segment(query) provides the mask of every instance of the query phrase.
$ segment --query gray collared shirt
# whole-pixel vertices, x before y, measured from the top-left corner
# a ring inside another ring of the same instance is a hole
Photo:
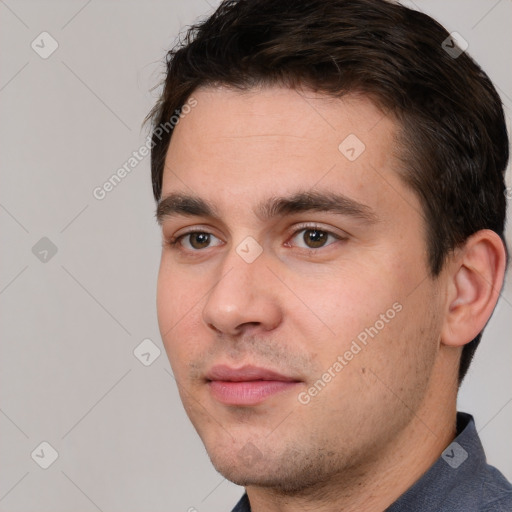
[[[512,486],[497,469],[487,464],[484,451],[471,414],[457,413],[457,437],[444,451],[441,456],[427,472],[393,504],[385,512],[512,512]],[[251,512],[250,503],[245,493],[231,512]]]

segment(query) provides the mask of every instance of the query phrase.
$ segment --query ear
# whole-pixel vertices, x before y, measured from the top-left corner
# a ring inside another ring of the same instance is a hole
[[[495,232],[485,229],[474,233],[461,248],[457,249],[447,268],[447,299],[445,318],[441,333],[441,341],[444,345],[459,347],[468,343],[476,337],[484,328],[494,309],[499,297],[503,282],[506,263],[506,251],[502,240]]]

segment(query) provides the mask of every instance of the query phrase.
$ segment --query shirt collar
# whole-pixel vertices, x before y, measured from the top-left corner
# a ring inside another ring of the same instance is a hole
[[[393,504],[387,508],[385,512],[408,512],[414,510],[420,510],[424,512],[438,512],[442,510],[473,510],[475,503],[475,492],[481,485],[480,479],[486,465],[484,450],[479,438],[472,415],[464,413],[457,413],[457,436],[447,448],[442,452],[441,456],[427,472]]]

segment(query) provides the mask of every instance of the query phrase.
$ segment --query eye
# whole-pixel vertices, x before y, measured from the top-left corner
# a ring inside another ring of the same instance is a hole
[[[312,249],[317,249],[331,244],[336,241],[341,239],[341,237],[330,232],[313,227],[309,227],[297,231],[292,238],[293,245],[295,245],[301,248]]]
[[[221,245],[223,242],[219,239],[210,233],[199,231],[186,233],[180,236],[173,241],[171,241],[171,245],[180,244],[185,250],[195,251],[208,248],[208,247]]]

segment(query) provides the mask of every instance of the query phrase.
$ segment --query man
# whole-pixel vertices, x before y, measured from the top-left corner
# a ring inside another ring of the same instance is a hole
[[[440,24],[425,15],[382,0],[288,1],[242,0],[224,2],[209,19],[190,29],[186,39],[168,55],[164,91],[153,113],[152,179],[163,243],[158,289],[159,326],[185,408],[204,443],[215,468],[228,479],[247,488],[235,511],[512,511],[512,487],[496,469],[488,466],[471,416],[456,412],[456,393],[498,299],[507,261],[503,236],[506,202],[503,176],[508,157],[508,141],[500,99],[487,77]]]

